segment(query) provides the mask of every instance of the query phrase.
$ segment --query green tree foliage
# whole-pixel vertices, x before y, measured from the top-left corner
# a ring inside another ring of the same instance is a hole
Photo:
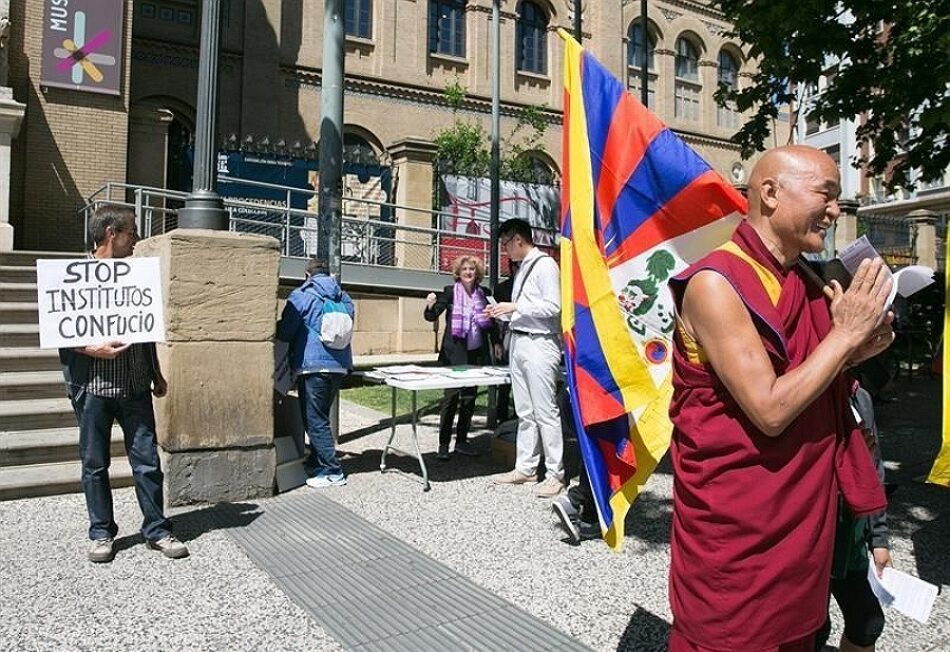
[[[435,163],[439,171],[466,176],[479,177],[488,176],[490,171],[490,135],[478,121],[461,119],[458,114],[466,98],[466,89],[456,81],[445,88],[443,97],[453,112],[453,125],[437,133],[434,140],[437,149]],[[542,141],[548,124],[541,108],[531,106],[520,109],[514,129],[501,144],[501,179],[534,183],[539,181],[535,160],[528,154],[543,151]]]
[[[717,93],[718,102],[733,102],[740,111],[754,109],[754,113],[734,138],[746,156],[762,149],[780,105],[791,102],[796,85],[815,83],[830,62],[842,62],[829,88],[817,97],[811,116],[826,123],[866,115],[866,122],[858,127],[859,144],[873,143],[871,156],[863,155],[854,161],[876,174],[890,173],[889,186],[911,186],[910,170],[919,169],[924,179],[939,178],[950,163],[950,105],[947,101],[950,78],[950,0],[712,0],[734,26],[733,36],[750,45],[749,55],[760,63],[748,87],[730,90],[721,87]]]

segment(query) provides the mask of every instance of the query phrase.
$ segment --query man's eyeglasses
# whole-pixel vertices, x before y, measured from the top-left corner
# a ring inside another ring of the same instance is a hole
[[[512,243],[513,237],[509,237],[509,238],[499,240],[499,244],[502,249],[507,248],[508,244]]]

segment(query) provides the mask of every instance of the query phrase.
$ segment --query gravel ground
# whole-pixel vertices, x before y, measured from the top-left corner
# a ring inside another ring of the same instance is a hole
[[[348,403],[342,417],[344,435],[341,445],[350,482],[347,487],[330,489],[326,495],[422,551],[597,650],[664,650],[671,618],[667,598],[672,478],[668,465],[662,465],[627,517],[628,538],[620,554],[611,552],[602,542],[586,542],[576,548],[565,542],[547,501],[534,497],[531,487],[493,486],[488,475],[505,470],[490,461],[488,432],[481,431],[473,442],[484,453],[475,460],[455,457],[449,462],[438,462],[432,453],[426,454],[433,489],[425,494],[411,477],[394,473],[379,474],[379,454],[390,431],[379,424],[389,416]],[[891,505],[892,553],[896,567],[938,584],[950,584],[950,491],[913,481],[928,470],[939,445],[939,384],[922,380],[905,386],[897,401],[878,406],[884,452],[891,480],[902,484]],[[950,600],[941,595],[927,626],[890,611],[878,651],[950,651]],[[437,448],[437,415],[424,417],[419,435],[423,452]],[[391,455],[386,463],[413,476],[419,473],[416,461]],[[840,639],[840,614],[834,606],[832,643]],[[408,447],[408,426],[402,425],[397,436]]]
[[[628,538],[620,554],[611,553],[602,542],[587,542],[575,548],[565,542],[547,501],[534,497],[531,487],[492,486],[487,476],[503,469],[490,462],[488,432],[476,432],[475,445],[484,452],[479,458],[438,462],[428,453],[432,492],[422,493],[416,461],[393,454],[387,461],[394,472],[379,473],[379,454],[388,434],[384,415],[347,403],[342,413],[344,465],[351,481],[347,487],[325,489],[326,495],[455,570],[597,650],[664,651],[670,620],[666,589],[672,477],[663,464],[628,516]],[[229,521],[213,508],[174,510],[176,530],[193,552],[188,560],[171,561],[145,549],[135,531],[140,518],[132,489],[115,491],[117,519],[123,529],[118,557],[112,564],[95,566],[85,560],[86,513],[80,494],[0,503],[0,649],[84,650],[166,649],[197,650],[335,650],[341,648],[282,594],[226,535],[227,529],[248,522],[268,501],[251,502],[240,519]],[[950,584],[950,492],[914,481],[927,472],[939,445],[939,385],[931,380],[904,385],[898,400],[878,407],[883,447],[892,479],[901,485],[890,506],[895,565],[937,584]],[[927,627],[891,611],[878,651],[950,651],[950,602],[941,595]],[[424,451],[436,450],[436,416],[424,417],[420,440]],[[835,609],[833,642],[840,636],[840,616]]]
[[[122,529],[117,544],[118,554],[111,564],[94,565],[85,560],[87,517],[81,494],[0,502],[0,549],[4,550],[0,571],[0,650],[338,650],[343,649],[270,581],[220,529],[241,525],[221,520],[213,508],[172,510],[177,535],[188,544],[192,557],[173,561],[145,548],[137,531],[141,518],[132,488],[115,491],[116,519]],[[256,506],[249,503],[244,518],[253,519]]]

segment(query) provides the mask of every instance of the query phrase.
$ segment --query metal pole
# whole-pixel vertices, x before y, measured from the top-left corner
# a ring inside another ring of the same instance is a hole
[[[641,0],[641,23],[643,30],[643,43],[644,55],[641,67],[641,101],[643,105],[648,107],[648,86],[649,82],[648,69],[649,47],[648,24],[648,5],[647,0]]]
[[[320,185],[318,254],[328,264],[330,275],[339,280],[341,273],[341,258],[343,131],[344,34],[343,11],[343,0],[325,0],[323,63],[322,69],[319,171]]]
[[[489,270],[489,284],[493,291],[497,286],[499,277],[501,254],[498,244],[498,235],[500,216],[500,90],[500,0],[493,0],[492,7],[492,93],[491,118],[490,204],[490,234],[491,248]]]
[[[197,105],[192,192],[185,200],[185,206],[178,211],[178,228],[228,229],[228,217],[220,196],[215,192],[216,150],[216,120],[218,81],[218,59],[220,28],[220,0],[204,0],[202,4],[202,18],[200,44],[197,98]]]
[[[581,43],[583,39],[582,27],[581,0],[574,0],[573,7],[574,7],[573,14],[573,26],[574,36],[578,43]]]

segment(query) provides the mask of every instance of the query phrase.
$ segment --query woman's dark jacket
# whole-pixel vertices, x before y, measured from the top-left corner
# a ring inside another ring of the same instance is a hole
[[[462,365],[468,364],[468,350],[466,337],[457,338],[452,335],[451,320],[454,297],[454,284],[444,286],[443,292],[437,294],[437,300],[431,308],[427,306],[424,311],[424,317],[427,321],[435,322],[444,311],[446,315],[444,335],[439,355],[439,364]],[[480,364],[488,364],[490,360],[490,339],[495,335],[493,327],[482,330],[482,343],[478,351],[478,356]],[[491,291],[483,286],[479,286],[487,297],[491,295]]]

